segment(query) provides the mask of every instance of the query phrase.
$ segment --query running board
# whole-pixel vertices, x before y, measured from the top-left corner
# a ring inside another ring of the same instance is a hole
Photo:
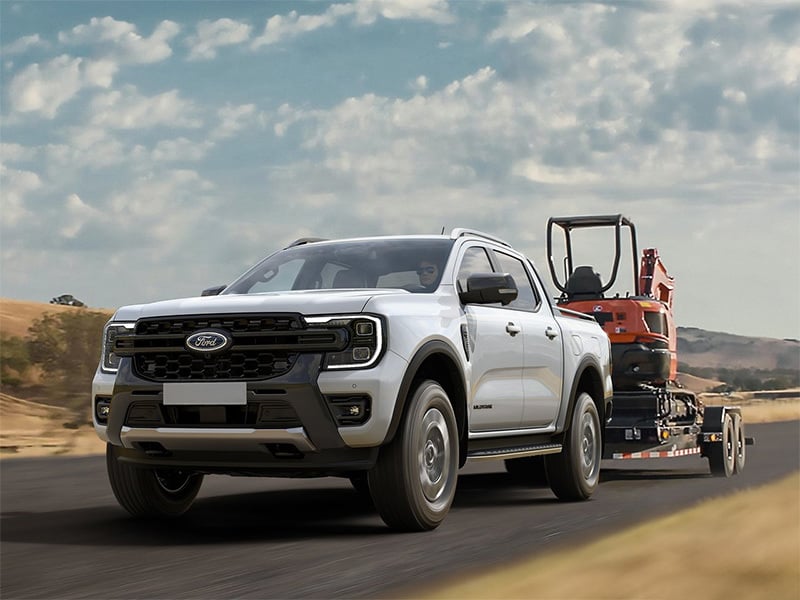
[[[516,458],[560,453],[562,450],[562,444],[554,443],[539,444],[517,445],[509,447],[491,448],[473,450],[468,452],[467,458],[473,460],[492,460]]]

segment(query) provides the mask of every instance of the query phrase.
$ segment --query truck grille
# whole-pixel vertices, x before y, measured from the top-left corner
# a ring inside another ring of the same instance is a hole
[[[139,377],[155,381],[238,380],[261,380],[279,376],[290,371],[300,353],[336,351],[345,348],[348,340],[346,330],[307,328],[302,318],[294,314],[276,314],[272,315],[252,315],[196,316],[142,319],[137,322],[133,335],[118,336],[114,343],[114,352],[120,356],[131,357],[134,373]],[[210,353],[190,351],[184,343],[191,334],[207,329],[224,331],[232,341],[222,351]]]

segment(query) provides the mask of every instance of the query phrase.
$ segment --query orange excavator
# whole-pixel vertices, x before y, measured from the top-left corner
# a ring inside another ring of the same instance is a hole
[[[745,463],[745,446],[753,443],[752,438],[746,438],[740,408],[732,406],[703,407],[694,393],[680,386],[677,380],[677,334],[673,316],[674,278],[668,274],[656,248],[645,248],[639,258],[634,224],[623,215],[550,217],[547,229],[547,249],[549,269],[553,282],[561,293],[558,302],[559,307],[593,316],[603,328],[611,342],[613,364],[612,379],[614,388],[613,411],[606,429],[604,457],[617,459],[638,458],[664,458],[698,454],[708,458],[712,474],[725,477],[741,472]],[[608,282],[604,283],[593,265],[574,266],[573,232],[585,228],[614,228],[615,253]],[[617,281],[622,253],[622,229],[629,230],[632,259],[634,291],[606,297]],[[563,232],[565,253],[563,277],[559,278],[553,256],[553,234],[556,226]]]

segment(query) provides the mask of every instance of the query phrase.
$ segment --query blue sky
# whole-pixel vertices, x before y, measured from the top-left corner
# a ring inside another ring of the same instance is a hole
[[[337,237],[397,233],[433,233],[459,226],[481,229],[506,239],[535,260],[546,280],[545,227],[548,216],[623,213],[636,222],[640,247],[656,246],[677,282],[676,315],[680,325],[751,335],[800,338],[800,44],[800,7],[790,2],[491,2],[430,0],[330,2],[0,2],[0,200],[0,296],[41,301],[68,292],[98,308],[197,294],[203,288],[230,281],[262,256],[301,236]],[[581,260],[607,273],[609,239],[592,237]]]

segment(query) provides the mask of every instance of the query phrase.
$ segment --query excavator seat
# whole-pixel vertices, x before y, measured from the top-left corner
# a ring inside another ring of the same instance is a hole
[[[569,300],[581,300],[598,299],[603,298],[602,283],[600,276],[591,266],[578,266],[570,276],[566,284],[566,292]]]

